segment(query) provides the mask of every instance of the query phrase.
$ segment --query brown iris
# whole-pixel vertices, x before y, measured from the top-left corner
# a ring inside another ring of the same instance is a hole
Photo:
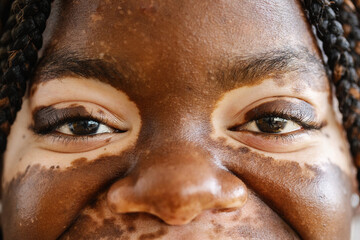
[[[98,122],[91,120],[80,120],[76,121],[68,123],[68,126],[71,132],[75,135],[91,135],[96,133],[98,129],[100,124]]]
[[[276,117],[264,117],[255,121],[257,126],[260,131],[267,133],[278,133],[285,128],[286,124],[287,124],[288,120],[282,118]]]

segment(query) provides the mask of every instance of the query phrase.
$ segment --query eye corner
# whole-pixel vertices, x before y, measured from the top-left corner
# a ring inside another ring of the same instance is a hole
[[[240,128],[245,124],[233,124],[231,125],[229,126],[231,127],[226,127],[226,130],[232,132],[237,132],[242,130]]]
[[[114,129],[114,133],[126,133],[130,131],[130,129]]]

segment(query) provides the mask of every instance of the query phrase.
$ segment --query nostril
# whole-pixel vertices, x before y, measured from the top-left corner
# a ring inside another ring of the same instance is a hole
[[[205,210],[214,209],[228,209],[239,208],[243,206],[247,199],[247,189],[244,183],[238,178],[230,173],[223,170],[220,170],[203,178],[189,179],[181,183],[173,178],[163,181],[155,181],[152,177],[146,181],[147,176],[146,174],[140,179],[134,179],[130,176],[120,180],[112,185],[107,194],[108,205],[112,212],[116,213],[145,212],[157,216],[169,225],[183,225],[190,222]]]

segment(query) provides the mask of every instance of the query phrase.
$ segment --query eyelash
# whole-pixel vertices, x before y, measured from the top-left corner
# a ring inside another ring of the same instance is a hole
[[[61,142],[65,144],[83,142],[87,142],[89,139],[97,137],[97,135],[83,135],[85,136],[77,135],[68,135],[60,133],[56,133],[55,130],[61,126],[67,123],[84,120],[92,120],[100,123],[101,124],[107,125],[107,120],[102,116],[98,117],[93,115],[91,111],[88,115],[82,115],[78,112],[73,114],[68,114],[64,113],[54,112],[51,118],[46,125],[42,126],[36,127],[36,123],[32,130],[38,135],[51,137],[53,142]],[[119,132],[122,130],[114,129]]]
[[[71,122],[85,120],[93,120],[107,125],[107,121],[103,118],[103,116],[99,117],[95,117],[91,112],[87,115],[82,115],[78,112],[69,114],[67,113],[61,113],[54,111],[55,112],[51,115],[51,119],[49,119],[47,124],[43,126],[38,126],[37,128],[36,123],[33,128],[34,132],[40,135],[45,135],[55,130],[62,125],[66,123]]]
[[[79,113],[71,114],[60,113],[55,111],[51,118],[45,126],[36,127],[36,124],[33,128],[33,131],[38,135],[42,136],[46,135],[52,138],[54,142],[60,141],[66,144],[71,143],[82,142],[86,142],[90,139],[95,137],[98,135],[89,135],[83,136],[69,135],[53,132],[58,128],[64,124],[71,122],[79,121],[84,120],[92,120],[98,122],[102,124],[107,125],[107,121],[102,116],[98,117],[93,115],[91,112],[85,116]],[[234,126],[229,128],[230,131],[239,132],[238,128],[240,128],[246,124],[263,118],[270,117],[277,117],[293,121],[299,125],[302,129],[307,130],[318,130],[322,128],[322,124],[316,122],[300,112],[298,116],[288,114],[289,110],[277,110],[272,111],[263,113],[260,113],[253,117],[253,119],[242,124],[238,124]],[[282,134],[278,134],[259,132],[251,132],[252,134],[261,136],[263,138],[271,140],[286,142],[291,142],[295,137],[298,133],[298,131],[291,132]],[[121,131],[122,130],[114,129],[117,131]]]
[[[260,113],[253,117],[253,119],[242,124],[238,124],[234,126],[229,128],[228,130],[233,131],[239,131],[237,129],[251,122],[259,120],[263,118],[270,117],[277,117],[293,121],[306,130],[318,130],[322,128],[322,124],[314,121],[313,119],[309,119],[309,117],[304,114],[303,115],[300,111],[298,116],[291,115],[289,114],[290,110],[280,110],[276,109],[278,110],[270,111],[271,112]],[[294,137],[296,132],[292,132],[283,134],[275,134],[265,133],[253,132],[253,134],[260,134],[264,136],[265,137],[280,137],[285,139],[285,138],[289,139],[290,137]]]

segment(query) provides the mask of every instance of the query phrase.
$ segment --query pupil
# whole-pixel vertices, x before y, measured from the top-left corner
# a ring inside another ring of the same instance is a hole
[[[100,124],[98,122],[91,120],[80,120],[78,121],[72,122],[68,124],[69,127],[71,132],[76,135],[89,135],[94,134],[96,133],[98,129]]]
[[[285,128],[286,124],[287,124],[287,120],[282,118],[276,117],[265,117],[258,120],[256,120],[256,124],[260,131],[267,133],[278,133]]]

